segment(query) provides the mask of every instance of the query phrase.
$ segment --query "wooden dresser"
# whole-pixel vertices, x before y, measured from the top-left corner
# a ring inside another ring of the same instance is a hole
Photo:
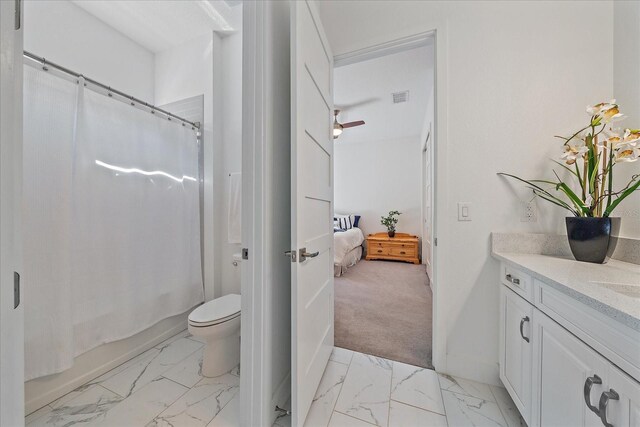
[[[366,260],[383,259],[410,262],[416,264],[420,264],[419,253],[419,240],[417,236],[404,233],[395,233],[395,237],[389,237],[387,233],[378,233],[368,235],[367,239],[367,251]]]

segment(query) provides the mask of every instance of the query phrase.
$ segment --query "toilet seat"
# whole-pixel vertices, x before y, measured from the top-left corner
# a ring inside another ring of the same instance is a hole
[[[191,312],[188,319],[190,325],[197,327],[206,327],[226,322],[240,316],[241,302],[240,295],[234,294],[229,294],[205,303]]]

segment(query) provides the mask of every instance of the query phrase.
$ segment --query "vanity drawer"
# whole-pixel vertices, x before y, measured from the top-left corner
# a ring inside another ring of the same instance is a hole
[[[501,282],[526,300],[533,304],[534,301],[533,281],[531,276],[516,268],[502,262],[501,267]]]

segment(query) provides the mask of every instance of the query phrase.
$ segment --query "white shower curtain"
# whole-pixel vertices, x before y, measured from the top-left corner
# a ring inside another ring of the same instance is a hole
[[[25,242],[25,287],[27,379],[62,371],[73,365],[73,358],[101,344],[128,337],[147,328],[160,320],[186,311],[203,300],[200,252],[198,154],[195,134],[192,129],[148,113],[45,73],[25,67],[25,207],[27,236]]]

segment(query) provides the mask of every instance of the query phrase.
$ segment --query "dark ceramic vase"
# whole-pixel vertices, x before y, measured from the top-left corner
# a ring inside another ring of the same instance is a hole
[[[388,231],[388,235],[391,239],[392,238],[395,236],[395,231]]]
[[[613,253],[616,246],[620,228],[620,218],[570,217],[566,217],[566,223],[568,238],[571,250],[576,260],[586,262],[603,264],[607,262]]]

